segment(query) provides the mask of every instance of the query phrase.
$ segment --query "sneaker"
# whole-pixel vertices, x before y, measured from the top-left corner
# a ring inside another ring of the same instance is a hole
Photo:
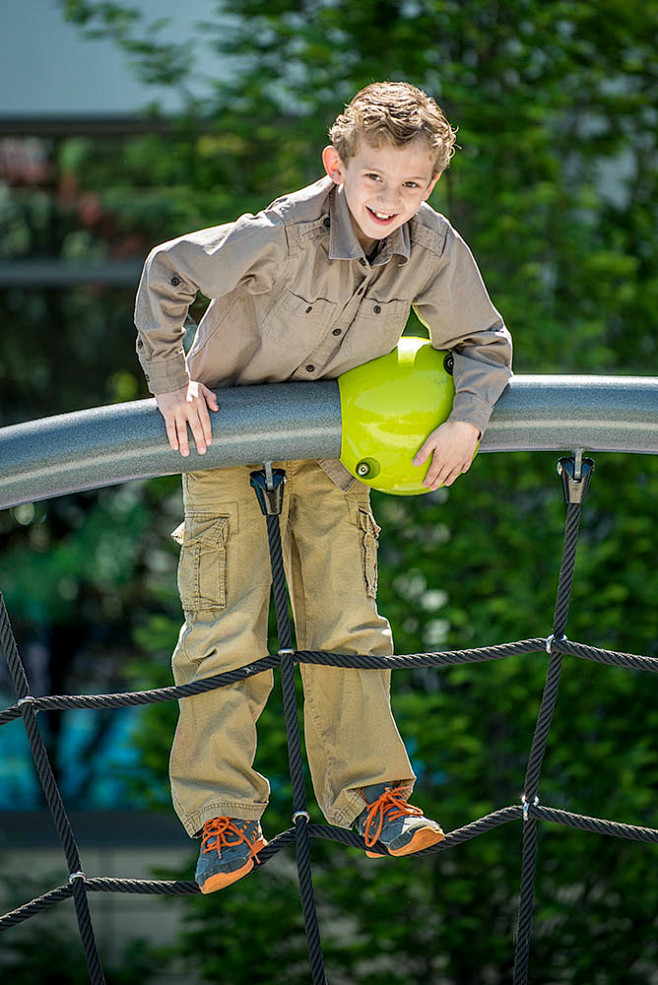
[[[226,817],[219,817],[209,820],[203,827],[200,853],[195,875],[195,879],[202,893],[207,894],[223,888],[239,880],[253,869],[254,861],[259,862],[257,855],[267,844],[258,821],[250,821]]]
[[[411,805],[405,800],[413,788],[397,784],[381,783],[362,788],[361,793],[368,805],[356,819],[354,825],[357,832],[364,838],[367,850],[379,842],[386,846],[389,854],[393,856],[406,856],[438,843],[445,837],[441,828],[436,822],[425,817],[420,808]],[[366,851],[366,855],[371,858],[383,857],[381,852]]]

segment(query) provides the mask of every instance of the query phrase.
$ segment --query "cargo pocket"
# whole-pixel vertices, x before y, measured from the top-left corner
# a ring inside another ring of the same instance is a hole
[[[228,536],[229,516],[203,513],[189,513],[184,521],[171,535],[181,546],[178,567],[178,586],[183,610],[194,613],[209,610],[217,610],[226,607],[226,544]]]
[[[381,528],[377,524],[371,511],[363,507],[359,507],[358,512],[359,525],[363,535],[363,555],[364,573],[367,595],[375,600],[377,593],[377,559],[378,539]]]

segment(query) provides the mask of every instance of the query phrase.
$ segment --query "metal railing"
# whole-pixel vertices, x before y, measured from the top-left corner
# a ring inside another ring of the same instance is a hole
[[[153,399],[106,406],[0,428],[0,508],[130,480],[196,470],[262,462],[339,457],[341,446],[341,415],[338,383],[334,380],[233,387],[218,391],[220,410],[215,422],[213,444],[203,457],[193,450],[186,460],[168,447],[163,423]],[[658,454],[658,377],[545,375],[519,375],[512,379],[497,404],[479,452],[524,451],[621,452]]]

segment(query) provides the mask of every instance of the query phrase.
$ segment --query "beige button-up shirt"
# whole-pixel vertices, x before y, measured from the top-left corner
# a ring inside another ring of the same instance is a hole
[[[450,419],[471,422],[484,433],[493,407],[511,375],[511,339],[499,313],[491,303],[471,251],[446,218],[424,203],[413,218],[383,241],[371,263],[359,244],[341,187],[325,177],[310,186],[280,198],[258,215],[245,214],[234,222],[186,235],[156,247],[146,261],[136,301],[137,351],[152,394],[183,388],[190,378],[214,387],[337,377],[345,371],[392,350],[400,339],[412,307],[427,328],[434,348],[453,350],[455,397]],[[198,290],[211,300],[187,357],[183,350],[184,320]],[[352,481],[339,462],[320,463],[343,489]]]

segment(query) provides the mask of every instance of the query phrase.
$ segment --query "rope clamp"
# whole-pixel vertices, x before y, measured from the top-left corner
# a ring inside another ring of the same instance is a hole
[[[71,886],[77,879],[85,882],[87,878],[85,872],[81,870],[79,870],[69,874],[68,882]]]
[[[286,476],[285,469],[272,469],[272,462],[264,462],[264,468],[250,473],[250,484],[255,490],[261,511],[264,516],[277,516],[281,514]]]
[[[582,504],[585,499],[588,489],[591,476],[594,470],[594,460],[590,458],[582,458],[582,451],[578,451],[575,457],[563,457],[558,460],[557,471],[562,480],[564,497],[567,504]]]
[[[523,821],[527,823],[529,816],[529,810],[530,804],[525,795],[526,794],[522,794],[521,800],[523,807]],[[534,796],[532,803],[532,806],[537,806],[539,802],[538,796]]]
[[[33,705],[35,701],[34,696],[30,695],[19,698],[16,703],[17,707],[24,705]]]
[[[292,818],[293,823],[296,824],[297,820],[301,818],[305,818],[307,823],[310,823],[310,816],[308,812],[304,810],[300,810],[302,811],[297,811],[293,813]]]
[[[550,634],[547,638],[545,642],[545,649],[548,654],[552,656],[553,650],[553,643],[555,642],[555,638],[554,634]],[[567,641],[568,637],[563,633],[558,639],[558,643],[559,642]]]

